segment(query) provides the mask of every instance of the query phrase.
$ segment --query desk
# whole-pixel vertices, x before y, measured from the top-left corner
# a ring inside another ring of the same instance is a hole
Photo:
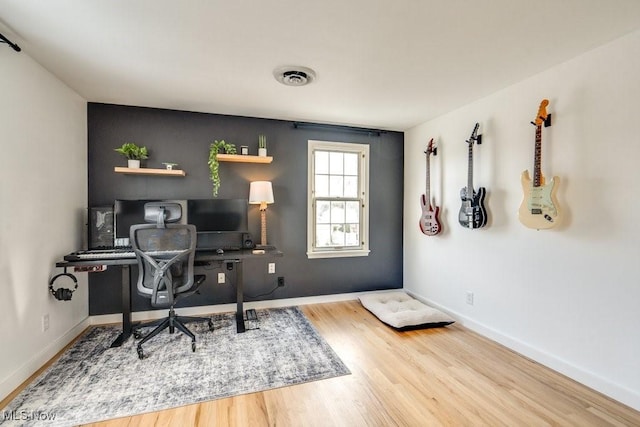
[[[137,259],[133,258],[79,260],[75,261],[61,261],[56,263],[56,267],[64,268],[103,265],[121,267],[122,321],[122,332],[111,345],[111,347],[119,347],[132,335],[131,304],[131,276],[130,265],[137,265]],[[283,253],[275,249],[267,249],[264,254],[254,254],[252,250],[228,251],[222,254],[212,251],[196,251],[194,262],[199,263],[215,261],[220,261],[224,263],[233,263],[237,265],[236,282],[236,315],[237,333],[245,332],[243,301],[243,259],[255,259],[263,257],[280,257]]]

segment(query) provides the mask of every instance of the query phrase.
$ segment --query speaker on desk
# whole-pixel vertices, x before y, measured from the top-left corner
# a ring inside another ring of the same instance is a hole
[[[91,207],[89,214],[89,249],[97,249],[107,247],[112,247],[114,244],[114,214],[113,207],[109,206],[105,207]]]
[[[250,234],[251,233],[243,233],[242,236],[242,245],[243,249],[251,249],[255,248],[255,244]]]

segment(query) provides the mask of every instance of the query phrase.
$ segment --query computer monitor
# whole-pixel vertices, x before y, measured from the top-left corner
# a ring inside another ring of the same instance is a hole
[[[248,229],[248,199],[193,199],[187,201],[187,223],[195,225],[197,229],[198,233],[207,232],[229,232],[246,233]]]
[[[115,200],[114,205],[114,226],[115,230],[114,237],[114,246],[119,247],[126,247],[130,246],[129,237],[129,231],[131,226],[135,224],[139,224],[148,223],[145,219],[145,204],[151,202],[172,202],[179,203],[182,208],[182,218],[177,222],[182,223],[186,223],[185,212],[186,204],[186,200]]]

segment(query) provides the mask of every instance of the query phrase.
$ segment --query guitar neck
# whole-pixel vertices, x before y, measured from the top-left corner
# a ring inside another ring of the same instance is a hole
[[[533,186],[538,187],[542,185],[541,162],[542,139],[541,136],[541,124],[536,124],[535,145],[534,157],[533,178]]]
[[[473,196],[473,140],[472,138],[469,142],[468,147],[468,175],[467,190],[469,197]]]
[[[430,192],[430,166],[429,153],[427,153],[426,158],[426,187],[425,196],[429,204],[431,203]]]

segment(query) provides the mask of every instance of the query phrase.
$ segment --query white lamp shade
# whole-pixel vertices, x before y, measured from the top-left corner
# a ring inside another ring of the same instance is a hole
[[[272,187],[272,183],[269,181],[256,181],[250,183],[249,204],[260,204],[265,203],[269,204],[274,203],[274,199]]]

